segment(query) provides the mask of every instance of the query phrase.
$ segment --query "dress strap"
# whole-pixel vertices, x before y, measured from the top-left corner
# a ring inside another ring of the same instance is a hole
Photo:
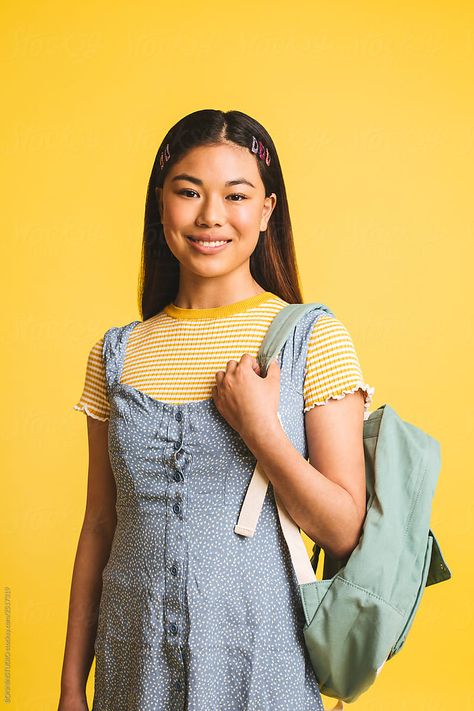
[[[102,354],[104,366],[106,384],[109,397],[111,390],[115,384],[120,382],[121,375],[125,358],[126,346],[130,333],[136,324],[140,323],[140,321],[134,321],[123,326],[109,328],[105,333],[103,337],[103,347]]]
[[[317,320],[322,316],[327,315],[334,316],[334,314],[326,305],[319,303],[314,303],[310,304],[303,304],[302,313],[280,351],[279,356],[280,367],[289,370],[292,385],[299,394],[303,395],[307,355],[312,328]]]

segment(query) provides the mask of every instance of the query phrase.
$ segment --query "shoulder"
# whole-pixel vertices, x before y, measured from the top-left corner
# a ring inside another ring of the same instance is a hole
[[[103,335],[94,341],[89,351],[87,363],[87,371],[90,377],[94,377],[94,375],[102,380],[104,377],[104,349],[105,335]]]
[[[366,414],[371,403],[375,388],[364,381],[362,369],[354,342],[349,330],[343,321],[331,315],[324,314],[316,318],[310,333],[307,352],[304,390],[305,394],[305,412],[315,405],[325,404],[331,399],[342,399],[345,394],[354,392],[360,388],[364,391]]]
[[[121,340],[124,331],[132,325],[126,324],[121,326],[111,326],[99,337],[95,339],[89,349],[87,364],[87,373],[89,381],[96,379],[104,380],[106,364],[116,349]]]
[[[355,344],[349,329],[343,321],[333,315],[325,313],[320,313],[310,322],[309,334],[307,337],[307,363],[311,368],[311,364],[323,361],[353,359],[356,357],[356,351]]]
[[[89,358],[97,360],[101,360],[102,356],[104,340],[104,336],[101,336],[100,338],[94,341],[89,351]]]
[[[307,367],[311,370],[319,366],[320,371],[325,368],[329,371],[336,370],[344,370],[350,362],[355,366],[359,365],[354,341],[349,330],[344,322],[332,315],[324,313],[318,315],[312,324],[308,340],[307,359]]]
[[[97,350],[101,349],[103,357],[108,351],[115,351],[116,347],[119,346],[128,333],[135,332],[139,329],[145,327],[149,323],[150,319],[146,321],[135,320],[121,325],[110,326],[103,334],[103,335],[94,345]]]
[[[322,313],[316,315],[311,328],[310,339],[310,343],[323,345],[326,343],[352,342],[352,338],[349,331],[344,322],[333,315]]]

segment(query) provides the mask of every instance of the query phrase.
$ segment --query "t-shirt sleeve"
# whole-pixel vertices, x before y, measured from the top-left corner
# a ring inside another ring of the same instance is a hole
[[[306,359],[306,371],[304,385],[304,413],[313,407],[326,404],[330,398],[341,399],[347,394],[362,389],[364,396],[364,420],[368,418],[370,406],[375,388],[364,381],[362,371],[353,341],[345,325],[335,317],[328,315],[322,315],[316,321],[311,331]]]
[[[103,344],[103,337],[92,346],[89,354],[86,367],[85,381],[82,394],[79,401],[73,407],[73,409],[80,411],[96,419],[104,421],[109,419],[110,406],[108,400],[106,386],[105,371],[102,354]]]

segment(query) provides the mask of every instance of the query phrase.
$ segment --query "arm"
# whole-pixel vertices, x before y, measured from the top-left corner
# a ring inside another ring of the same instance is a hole
[[[102,572],[109,557],[116,524],[116,488],[108,453],[108,420],[102,421],[87,415],[89,463],[87,497],[86,508],[74,564],[70,596],[67,633],[61,680],[61,693],[58,711],[65,711],[71,709],[87,708],[85,693],[86,685],[94,655],[94,644],[97,628],[98,614],[102,585]]]
[[[263,429],[254,428],[242,435],[247,445],[260,463],[289,514],[300,528],[334,558],[342,559],[348,556],[358,543],[366,513],[366,487],[363,437],[364,397],[360,389],[339,399],[331,399],[324,405],[314,407],[305,413],[305,426],[308,445],[309,461],[302,456],[287,437],[277,417],[272,417]]]

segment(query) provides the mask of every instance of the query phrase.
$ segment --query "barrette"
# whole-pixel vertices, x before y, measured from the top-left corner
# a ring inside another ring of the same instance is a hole
[[[269,166],[271,160],[269,151],[267,147],[261,141],[257,140],[255,136],[252,135],[252,142],[251,151],[257,155],[261,160],[265,160],[266,165]]]
[[[251,151],[258,156],[259,159],[264,160],[267,166],[269,166],[271,161],[270,154],[268,148],[264,145],[262,141],[257,140],[255,136],[252,136],[252,142]],[[170,154],[169,143],[167,143],[164,150],[161,153],[159,158],[160,170],[162,170],[165,164],[170,158]]]
[[[162,170],[164,166],[165,160],[166,162],[170,159],[170,154],[169,143],[167,143],[165,149],[161,152],[159,160],[160,166],[160,170]]]

